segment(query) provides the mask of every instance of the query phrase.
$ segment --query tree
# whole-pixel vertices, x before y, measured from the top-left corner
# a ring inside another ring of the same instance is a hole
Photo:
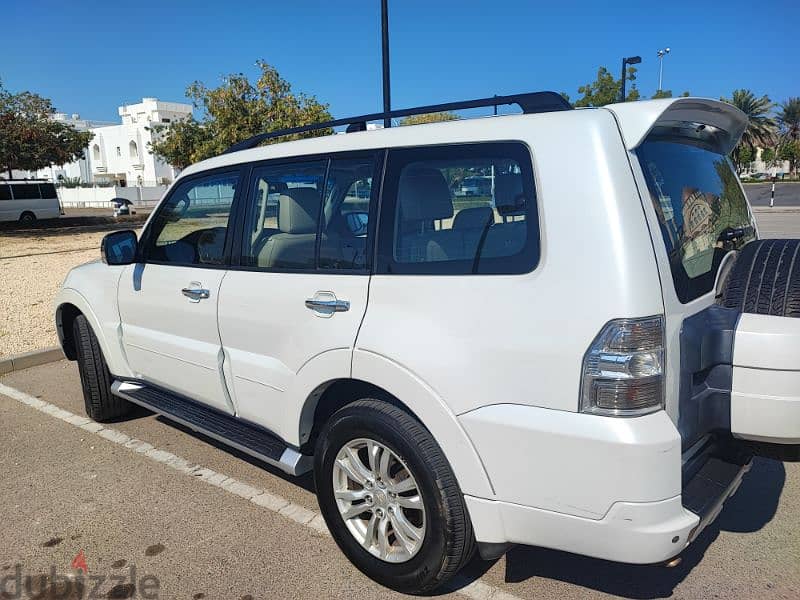
[[[745,161],[742,156],[745,146],[751,155],[755,152],[755,147],[767,147],[775,143],[777,126],[774,120],[768,116],[774,105],[766,95],[758,99],[751,90],[739,89],[734,91],[731,99],[721,98],[721,100],[735,106],[745,113],[748,119],[748,124],[738,144],[731,153],[731,157],[738,171],[749,161]]]
[[[779,144],[777,155],[778,159],[782,161],[789,161],[790,165],[790,172],[795,173],[800,162],[800,141],[796,141],[786,138]]]
[[[762,149],[761,155],[761,159],[764,163],[767,168],[770,168],[774,166],[776,159],[776,150],[770,147]]]
[[[583,95],[574,103],[574,107],[596,107],[618,102],[621,89],[621,81],[614,78],[607,68],[602,66],[598,69],[596,81],[578,87],[578,93]],[[626,81],[632,82],[630,88],[626,95],[626,101],[634,101],[640,99],[640,94],[635,84],[637,68],[629,66],[626,72]]]
[[[672,98],[673,94],[671,90],[657,90],[650,99],[655,99]],[[681,97],[690,97],[690,92],[685,90],[681,95]]]
[[[775,140],[775,135],[777,128],[775,121],[768,115],[774,105],[766,95],[758,99],[751,90],[740,89],[734,91],[731,99],[721,98],[721,100],[735,106],[745,113],[748,119],[748,124],[740,143],[755,147],[765,147]]]
[[[459,120],[459,118],[457,114],[447,111],[442,112],[421,114],[419,115],[412,115],[404,118],[400,121],[400,125],[404,126],[407,125],[412,125]]]
[[[186,93],[196,108],[202,110],[201,120],[192,119],[154,126],[155,138],[151,145],[152,152],[174,166],[181,168],[200,160],[221,154],[232,145],[258,134],[332,120],[326,104],[321,103],[313,96],[293,93],[289,82],[282,78],[274,67],[261,60],[256,63],[261,72],[256,82],[252,84],[244,74],[233,74],[223,77],[222,85],[212,89],[197,80],[188,87]],[[264,144],[330,134],[330,128],[266,140]]]
[[[69,124],[53,120],[54,109],[50,100],[28,91],[13,94],[6,90],[0,81],[0,165],[13,177],[13,169],[35,171],[49,166],[66,164],[84,156],[84,151],[93,137],[92,133],[78,131]]]
[[[777,120],[781,127],[782,135],[794,141],[800,140],[800,97],[793,97],[780,105],[781,109],[777,116]]]
[[[734,163],[737,173],[741,173],[755,158],[755,153],[753,147],[746,145],[739,145],[733,150],[731,157]]]

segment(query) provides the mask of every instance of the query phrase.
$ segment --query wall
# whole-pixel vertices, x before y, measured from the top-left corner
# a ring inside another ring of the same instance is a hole
[[[59,188],[58,193],[63,207],[71,208],[104,207],[111,209],[111,200],[116,197],[125,198],[133,202],[135,206],[154,206],[161,198],[167,190],[167,186],[137,187],[124,187],[114,186],[112,187],[75,188]]]

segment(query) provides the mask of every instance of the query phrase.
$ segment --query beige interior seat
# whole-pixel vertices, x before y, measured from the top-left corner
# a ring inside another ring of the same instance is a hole
[[[319,190],[309,187],[290,188],[279,196],[278,225],[280,232],[269,237],[258,256],[257,266],[268,268],[308,268],[309,264],[313,265],[315,251],[317,224],[321,201],[321,194]]]

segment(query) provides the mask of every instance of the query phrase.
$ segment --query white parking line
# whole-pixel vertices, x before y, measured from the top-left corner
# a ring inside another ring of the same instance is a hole
[[[43,413],[75,426],[172,468],[179,472],[229,492],[272,512],[277,513],[324,536],[331,537],[322,515],[265,490],[257,488],[198,464],[193,464],[185,459],[167,451],[158,449],[146,442],[129,436],[124,433],[95,422],[84,416],[77,415],[9,386],[0,383],[0,394],[36,409]],[[455,584],[462,586],[456,592],[473,600],[522,600],[480,580],[469,582],[461,577],[456,577]]]

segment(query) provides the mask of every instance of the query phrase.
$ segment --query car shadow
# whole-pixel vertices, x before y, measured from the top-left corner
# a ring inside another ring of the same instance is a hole
[[[709,546],[715,541],[721,531],[748,533],[760,530],[774,517],[784,485],[786,476],[783,463],[764,459],[755,459],[752,467],[735,495],[726,502],[722,512],[681,555],[682,561],[678,566],[669,568],[662,565],[632,565],[606,561],[538,547],[515,547],[506,556],[506,582],[518,583],[533,577],[553,579],[589,589],[632,599],[650,599],[671,597],[676,586],[682,582],[700,562]]]

